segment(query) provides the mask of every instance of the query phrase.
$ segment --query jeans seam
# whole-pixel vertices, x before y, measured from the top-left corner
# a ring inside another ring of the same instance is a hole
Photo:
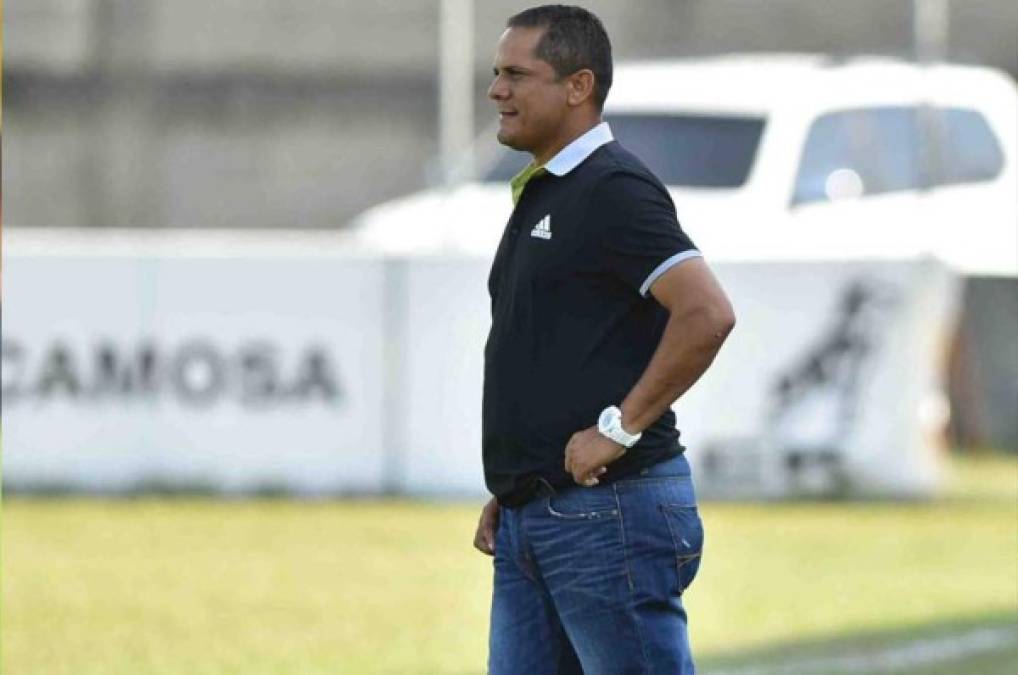
[[[650,476],[635,478],[621,479],[614,481],[614,485],[624,485],[640,484],[650,482],[659,482],[670,481],[678,479],[692,479],[691,474],[674,474],[676,475],[658,476]]]
[[[700,551],[693,554],[680,554],[678,552],[681,535],[676,532],[670,520],[665,514],[669,507],[685,509],[695,509],[695,506],[689,506],[674,504],[661,504],[659,509],[666,525],[675,550],[675,566],[677,577],[677,583],[681,585],[682,581],[682,568],[691,562],[702,557],[702,546]],[[680,598],[684,593],[686,588],[681,588],[679,591]]]
[[[643,636],[639,620],[634,608],[635,594],[635,586],[631,572],[624,525],[624,517],[617,488],[614,484],[613,491],[615,498],[619,524],[623,558],[624,565],[629,589],[629,600],[626,604],[627,613],[630,617],[640,646],[640,653],[642,657],[641,672],[649,673],[650,662],[646,647],[646,642]]]
[[[523,576],[534,584],[537,580],[538,571],[536,565],[529,552],[529,538],[526,531],[526,520],[522,516],[516,519],[517,528],[516,531],[517,554],[516,558],[517,566]]]

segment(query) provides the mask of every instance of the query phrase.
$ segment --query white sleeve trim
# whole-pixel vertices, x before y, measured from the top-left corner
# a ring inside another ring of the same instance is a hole
[[[702,253],[695,249],[690,249],[676,254],[670,257],[657,266],[650,274],[640,287],[639,291],[641,295],[645,297],[653,283],[668,270],[679,263],[690,258],[702,257]]]

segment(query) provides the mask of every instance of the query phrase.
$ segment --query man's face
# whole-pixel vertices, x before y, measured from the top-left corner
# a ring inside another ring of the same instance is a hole
[[[535,55],[537,45],[545,29],[513,27],[506,30],[499,41],[494,66],[494,78],[487,95],[496,103],[499,115],[499,128],[497,136],[499,142],[517,150],[538,153],[556,141],[568,111],[566,78],[559,80],[552,66]]]

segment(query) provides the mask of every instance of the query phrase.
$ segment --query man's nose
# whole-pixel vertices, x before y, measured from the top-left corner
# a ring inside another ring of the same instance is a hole
[[[487,92],[488,97],[494,100],[501,100],[506,98],[508,94],[507,89],[501,77],[495,77],[492,81]]]

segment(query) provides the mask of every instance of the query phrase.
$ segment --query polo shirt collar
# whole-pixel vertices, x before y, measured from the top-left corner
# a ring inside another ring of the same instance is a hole
[[[552,158],[542,166],[536,166],[532,161],[510,180],[511,193],[514,205],[518,202],[526,184],[533,178],[547,172],[559,177],[566,175],[593,153],[598,148],[615,139],[607,122],[601,122],[574,140],[562,149]]]
[[[598,148],[615,139],[607,122],[601,122],[570,143],[561,150],[543,166],[549,173],[560,177],[566,175],[593,153]]]

